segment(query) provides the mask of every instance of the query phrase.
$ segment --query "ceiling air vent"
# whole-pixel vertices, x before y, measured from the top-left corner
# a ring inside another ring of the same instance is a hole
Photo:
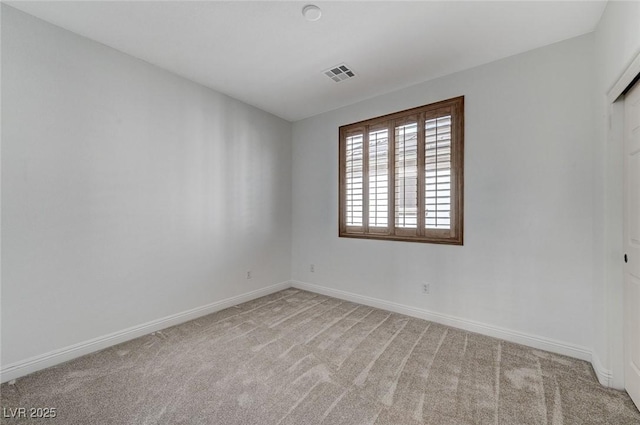
[[[324,71],[324,74],[330,78],[334,81],[338,83],[345,80],[355,77],[355,73],[349,68],[345,64],[341,64]]]

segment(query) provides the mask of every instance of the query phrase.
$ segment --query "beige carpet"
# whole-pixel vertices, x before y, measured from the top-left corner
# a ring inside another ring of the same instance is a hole
[[[625,393],[601,388],[588,363],[424,321],[295,289],[289,289],[98,352],[17,380],[14,385],[2,384],[1,407],[56,407],[57,417],[39,423],[80,424],[254,424],[258,425],[353,424],[457,424],[608,424],[640,424],[640,414]],[[3,418],[2,423],[31,423],[38,422]]]

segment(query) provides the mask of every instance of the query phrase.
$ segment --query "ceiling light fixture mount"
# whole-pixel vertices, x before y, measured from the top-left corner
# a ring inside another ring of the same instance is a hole
[[[306,20],[311,21],[316,21],[320,19],[322,15],[322,11],[321,10],[318,6],[314,5],[307,5],[302,9],[302,13]]]

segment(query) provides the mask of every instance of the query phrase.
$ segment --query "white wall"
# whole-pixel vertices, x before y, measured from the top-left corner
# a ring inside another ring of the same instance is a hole
[[[2,367],[126,328],[288,280],[291,267],[291,124],[281,119],[97,43],[81,37],[2,5]],[[246,281],[245,271],[252,270],[255,278]]]
[[[623,272],[622,210],[623,158],[621,128],[622,124],[621,105],[616,105],[615,110],[607,99],[607,93],[640,51],[640,2],[609,1],[595,32],[595,67],[596,71],[595,102],[597,133],[597,154],[594,166],[599,177],[596,181],[596,208],[601,228],[596,234],[599,248],[598,270],[594,295],[594,356],[608,377],[609,382],[600,380],[605,384],[620,388],[624,387],[623,374]]]
[[[293,175],[291,171],[291,125],[275,117],[128,56],[2,5],[2,244],[1,367],[135,325],[264,287],[290,278],[458,317],[594,350],[596,361],[613,386],[622,387],[621,146],[606,93],[640,49],[640,3],[610,1],[595,33],[445,77],[294,123]],[[461,247],[337,238],[337,129],[340,125],[458,95],[466,95],[466,176],[465,245]],[[421,282],[432,283],[432,295],[420,295]],[[244,278],[248,268],[255,274],[251,281]],[[293,181],[293,216],[289,185]]]
[[[593,119],[593,36],[586,35],[398,91],[295,123],[293,129],[293,279],[418,308],[552,340],[591,352],[593,334],[592,307],[594,240],[594,168],[595,141]],[[465,95],[465,246],[454,246],[338,238],[338,126],[451,97]],[[421,295],[420,283],[431,282],[431,295]],[[311,263],[315,264],[315,274],[308,271]]]

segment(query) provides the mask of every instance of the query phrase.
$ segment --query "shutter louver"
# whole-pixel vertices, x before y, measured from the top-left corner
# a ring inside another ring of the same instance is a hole
[[[425,125],[425,229],[450,229],[451,221],[451,116],[449,115],[427,120]]]
[[[389,147],[389,133],[388,129],[383,129],[369,132],[369,200],[369,227],[380,228],[386,228],[388,225],[389,169],[388,163]]]
[[[363,158],[364,154],[363,149],[363,134],[355,134],[346,137],[346,222],[347,226],[363,226]]]
[[[395,224],[396,228],[417,228],[417,197],[418,177],[417,150],[418,152],[417,134],[418,126],[416,121],[395,126]]]

